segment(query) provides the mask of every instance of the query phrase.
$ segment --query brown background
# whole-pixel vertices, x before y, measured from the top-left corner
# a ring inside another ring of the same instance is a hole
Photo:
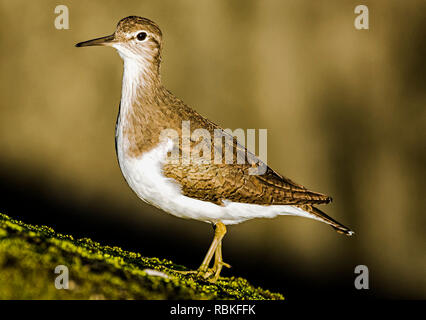
[[[334,200],[326,212],[357,231],[352,239],[339,235],[327,226],[311,220],[293,217],[282,217],[272,220],[255,220],[230,228],[224,243],[224,258],[234,267],[223,274],[247,276],[254,284],[283,292],[290,299],[317,297],[355,297],[426,298],[425,173],[426,30],[425,1],[362,1],[370,10],[370,31],[357,31],[354,27],[354,9],[361,1],[175,1],[12,1],[0,0],[1,86],[0,127],[0,212],[38,224],[47,224],[62,232],[88,237],[149,255],[165,257],[195,268],[201,261],[212,237],[211,227],[200,222],[177,219],[142,203],[128,188],[118,168],[114,147],[114,128],[121,87],[122,61],[111,48],[76,49],[72,46],[77,42],[112,33],[118,20],[129,15],[145,16],[157,22],[163,30],[165,42],[162,75],[167,87],[202,114],[226,128],[268,128],[268,163],[279,172],[314,190],[332,195]],[[353,285],[354,267],[363,263],[370,268],[370,291],[356,291]],[[57,4],[66,4],[70,11],[70,30],[56,30],[54,9]]]

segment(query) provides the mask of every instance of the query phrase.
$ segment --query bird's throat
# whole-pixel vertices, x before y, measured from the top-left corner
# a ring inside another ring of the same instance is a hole
[[[122,106],[130,107],[130,105],[150,104],[154,101],[160,90],[161,85],[161,81],[158,67],[142,59],[141,60],[125,59],[124,62],[124,68],[122,86],[122,95],[121,100]]]
[[[158,122],[158,110],[160,105],[164,105],[164,97],[167,91],[162,87],[158,69],[151,64],[128,59],[124,59],[124,68],[122,86],[122,91],[119,115],[117,120],[116,133],[117,141],[122,152],[128,155],[133,156],[139,155],[144,149],[153,147],[150,142],[156,140],[148,136],[148,132],[154,132],[148,127],[155,127]]]

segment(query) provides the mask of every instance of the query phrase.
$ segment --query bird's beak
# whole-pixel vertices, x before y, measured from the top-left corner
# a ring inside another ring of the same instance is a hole
[[[115,42],[115,38],[114,34],[111,35],[86,41],[78,43],[75,45],[76,47],[95,46],[105,46],[110,45]]]

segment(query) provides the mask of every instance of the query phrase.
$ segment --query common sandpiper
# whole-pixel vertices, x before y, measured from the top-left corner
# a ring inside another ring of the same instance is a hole
[[[222,259],[222,240],[226,232],[226,225],[237,224],[253,218],[271,218],[281,215],[293,215],[311,218],[326,223],[340,233],[352,235],[352,231],[327,215],[315,206],[331,202],[330,196],[311,191],[274,171],[258,159],[257,163],[264,166],[261,174],[252,174],[253,161],[238,161],[237,157],[232,157],[231,163],[212,161],[203,162],[183,161],[184,148],[180,142],[161,134],[170,129],[182,134],[182,123],[190,123],[191,131],[202,129],[214,136],[215,131],[222,130],[219,126],[200,115],[164,87],[160,75],[163,42],[162,33],[157,24],[146,18],[131,16],[120,20],[115,31],[112,35],[78,43],[76,47],[95,46],[109,46],[116,49],[124,62],[121,100],[116,125],[116,150],[121,170],[128,184],[140,199],[168,213],[181,218],[193,219],[213,224],[215,231],[213,241],[200,267],[195,272],[200,276],[213,282],[218,279],[223,266],[230,267]],[[246,159],[256,157],[233,139],[227,143]],[[189,148],[194,148],[197,141],[191,140]],[[175,151],[178,157],[170,157],[170,153]],[[214,150],[213,141],[207,141]],[[213,267],[209,267],[214,255]]]

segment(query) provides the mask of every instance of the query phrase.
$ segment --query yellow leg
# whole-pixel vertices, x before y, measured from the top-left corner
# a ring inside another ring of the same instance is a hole
[[[222,257],[222,247],[221,243],[223,238],[226,233],[226,226],[221,222],[215,223],[215,234],[213,240],[205,257],[203,261],[198,270],[194,271],[175,271],[183,274],[196,273],[200,276],[206,279],[208,278],[213,274],[215,275],[210,281],[214,282],[218,279],[223,266],[230,267],[229,265],[223,262]],[[215,259],[214,264],[212,269],[208,269],[213,256],[215,254]]]
[[[210,277],[214,273],[214,277],[208,281],[214,282],[217,281],[220,275],[221,269],[222,271],[223,266],[230,268],[231,266],[223,261],[222,256],[222,242],[220,242],[217,247],[215,253],[215,259],[214,263],[213,268],[208,271],[205,275],[205,277]]]
[[[207,279],[212,275],[215,275],[208,281],[216,282],[220,275],[221,269],[222,271],[223,266],[230,267],[230,265],[223,262],[222,255],[222,240],[226,232],[226,227],[223,223],[219,222],[215,225],[215,236],[207,254],[202,264],[199,269],[199,275],[200,275]],[[213,256],[213,253],[215,256],[214,264],[212,269],[207,269]]]
[[[222,222],[218,222],[215,226],[215,234],[213,240],[207,253],[202,263],[199,268],[199,273],[204,274],[207,270],[212,258],[215,253],[217,248],[221,243],[222,239],[226,233],[226,227]]]

